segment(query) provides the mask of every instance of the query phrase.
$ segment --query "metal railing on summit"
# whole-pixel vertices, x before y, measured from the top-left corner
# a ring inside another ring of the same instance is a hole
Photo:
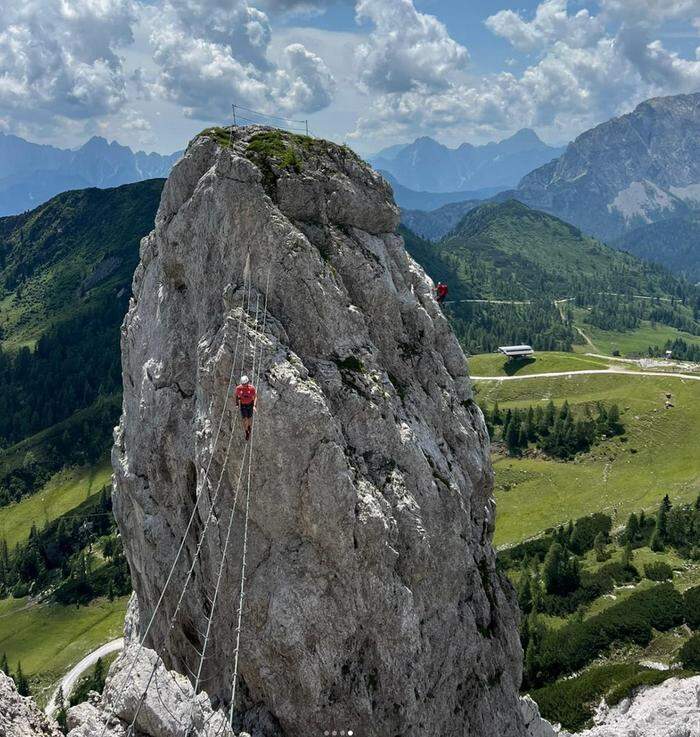
[[[300,120],[273,115],[254,110],[238,104],[232,104],[233,125],[236,126],[243,124],[258,125],[266,125],[287,130],[291,132],[302,133],[308,136],[311,135],[308,119]]]

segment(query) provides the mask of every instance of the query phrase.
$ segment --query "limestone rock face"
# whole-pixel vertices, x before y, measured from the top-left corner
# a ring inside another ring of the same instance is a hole
[[[43,714],[31,698],[23,697],[18,694],[13,680],[0,671],[0,736],[5,737],[62,737],[57,724]]]
[[[671,678],[658,686],[642,689],[631,698],[626,699],[612,709],[602,705],[595,717],[596,726],[577,735],[581,737],[700,737],[700,675],[686,679]],[[562,732],[560,737],[572,737],[566,732]]]
[[[247,571],[235,713],[237,727],[257,735],[295,737],[349,729],[361,735],[520,737],[525,731],[518,700],[521,656],[512,588],[497,572],[491,540],[495,515],[487,435],[480,411],[473,400],[464,355],[432,295],[430,281],[394,233],[399,217],[387,184],[349,150],[328,143],[255,128],[200,135],[190,145],[165,186],[154,231],[143,240],[132,302],[122,330],[124,405],[113,452],[115,483],[114,505],[145,623],[151,617],[183,537],[186,543],[146,641],[170,667],[188,676],[197,672],[205,642],[201,684],[217,705],[228,706],[231,696],[248,472],[250,483]],[[260,396],[252,440],[245,444],[237,410],[226,394],[232,374],[254,376]],[[177,605],[200,539],[203,544],[179,611]],[[229,545],[223,558],[227,528],[238,487],[240,492]],[[248,447],[254,460],[241,466]]]
[[[526,737],[557,737],[558,733],[556,729],[546,720],[541,717],[538,705],[528,694],[520,699],[520,704],[521,710],[525,725],[525,733]]]
[[[191,683],[181,674],[167,670],[156,653],[148,648],[140,648],[135,644],[123,651],[111,667],[102,697],[94,704],[92,699],[68,710],[69,737],[95,737],[104,733],[104,737],[121,737],[128,734],[128,727],[133,722],[137,734],[152,737],[174,737],[184,733],[191,737],[234,737],[223,712],[213,710],[205,693],[198,693],[196,700]],[[142,694],[146,695],[140,705]]]

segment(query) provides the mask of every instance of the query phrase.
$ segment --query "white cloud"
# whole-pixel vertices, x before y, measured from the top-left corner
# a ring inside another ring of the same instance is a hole
[[[142,132],[151,130],[151,124],[135,110],[129,110],[126,114],[124,123],[121,125],[124,129],[132,131],[140,131]]]
[[[279,101],[283,109],[291,112],[300,111],[315,111],[325,108],[330,104],[335,86],[335,81],[324,61],[317,55],[309,51],[302,44],[296,43],[286,47],[284,51],[284,68],[279,73],[280,86],[276,93],[276,97]]]
[[[636,71],[644,82],[659,89],[671,89],[681,92],[688,92],[695,91],[700,84],[700,61],[685,59],[675,52],[668,51],[659,40],[650,41],[645,33],[635,28],[626,28],[621,31],[618,37],[619,49],[633,65]]]
[[[518,75],[508,72],[486,76],[469,82],[449,79],[442,87],[385,89],[359,121],[353,135],[355,139],[378,137],[385,141],[421,134],[439,135],[445,138],[500,135],[526,125],[535,126],[555,139],[569,138],[609,117],[623,113],[639,102],[653,96],[695,91],[700,88],[700,54],[694,59],[687,59],[650,37],[650,28],[644,24],[621,24],[617,34],[605,30],[604,19],[584,11],[569,13],[566,0],[543,0],[530,21],[511,11],[502,11],[487,19],[486,24],[495,33],[505,38],[519,51],[540,51],[539,58]],[[698,8],[698,1],[666,0],[652,4],[647,17],[654,13],[676,18]],[[606,13],[622,11],[625,0],[607,0]],[[630,0],[628,4],[644,4],[637,0]]]
[[[582,9],[573,15],[568,15],[567,0],[546,0],[537,7],[534,18],[530,21],[526,21],[517,13],[511,10],[502,10],[486,19],[486,26],[494,33],[508,40],[516,49],[527,52],[543,48],[547,45],[560,40],[565,40],[569,46],[576,48],[587,47],[599,39],[604,34],[604,25],[600,19],[591,15],[587,9]]]
[[[411,0],[357,0],[356,13],[358,21],[370,21],[374,28],[367,41],[359,46],[356,53],[356,58],[360,80],[368,90],[387,93],[406,92],[424,85],[432,89],[445,89],[449,84],[448,74],[462,69],[469,59],[467,49],[452,39],[445,26],[434,17],[417,11]]]
[[[25,127],[35,125],[45,128],[58,125],[61,118],[79,120],[116,111],[124,104],[126,97],[124,70],[118,50],[132,41],[131,26],[135,19],[134,8],[131,0],[33,0],[21,4],[6,0],[0,0],[0,112],[5,112]]]
[[[272,36],[267,15],[242,0],[170,0],[154,23],[150,39],[153,50],[153,57],[159,69],[158,85],[165,98],[182,106],[188,117],[209,120],[228,114],[232,101],[266,112],[286,111],[291,114],[321,109],[330,103],[334,87],[333,78],[322,59],[299,44],[288,45],[277,65],[267,57]]]

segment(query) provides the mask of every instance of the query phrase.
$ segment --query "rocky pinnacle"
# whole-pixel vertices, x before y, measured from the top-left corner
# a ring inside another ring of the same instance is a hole
[[[512,588],[496,569],[492,538],[495,511],[487,432],[471,391],[464,355],[432,295],[432,284],[395,234],[399,215],[387,183],[344,146],[256,127],[208,131],[193,140],[165,185],[154,231],[143,240],[131,305],[122,330],[124,401],[113,452],[115,509],[144,622],[149,620],[195,505],[197,509],[179,564],[147,640],[169,668],[189,676],[196,671],[211,621],[200,685],[219,707],[230,701],[240,583],[246,467],[215,609],[212,604],[245,444],[237,409],[227,395],[230,373],[256,376],[259,400],[253,431],[246,584],[234,725],[255,735],[295,737],[345,731],[368,736],[515,737],[525,733],[518,698],[522,662]],[[173,618],[200,535],[204,543],[178,614]],[[207,533],[203,533],[221,475],[222,480]]]

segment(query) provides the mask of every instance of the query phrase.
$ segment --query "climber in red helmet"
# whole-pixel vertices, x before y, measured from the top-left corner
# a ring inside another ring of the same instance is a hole
[[[240,384],[236,386],[235,393],[236,403],[240,410],[245,434],[246,441],[250,439],[252,424],[253,413],[257,410],[257,395],[255,387],[251,384],[249,379],[245,374],[240,379]]]
[[[448,294],[448,287],[446,283],[438,282],[436,289],[436,299],[439,304],[442,304],[446,298]]]

